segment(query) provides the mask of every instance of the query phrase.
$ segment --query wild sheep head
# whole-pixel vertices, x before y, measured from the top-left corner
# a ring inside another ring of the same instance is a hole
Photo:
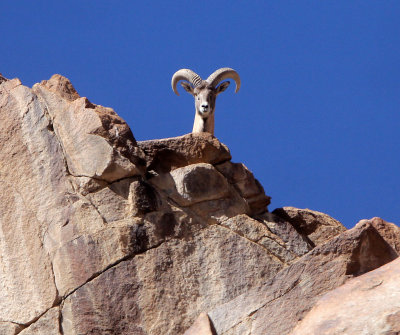
[[[171,81],[171,85],[174,92],[179,96],[176,86],[179,81],[183,80],[185,82],[181,82],[182,87],[189,93],[193,95],[195,99],[195,107],[196,111],[195,122],[193,129],[193,132],[207,132],[214,133],[214,114],[216,97],[228,88],[230,82],[224,82],[217,86],[222,81],[229,78],[233,79],[236,84],[236,88],[235,93],[239,91],[240,87],[240,78],[237,72],[230,68],[221,68],[210,75],[206,80],[202,80],[201,77],[190,69],[181,69],[174,74]]]

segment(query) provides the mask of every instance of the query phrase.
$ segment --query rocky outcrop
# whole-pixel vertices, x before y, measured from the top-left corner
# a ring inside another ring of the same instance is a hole
[[[284,207],[273,210],[273,213],[290,223],[302,236],[306,238],[313,247],[321,244],[333,237],[345,231],[346,229],[340,222],[323,213],[306,209],[300,209],[292,207]]]
[[[307,315],[295,328],[291,333],[293,335],[301,335],[305,334],[316,335],[341,334],[345,335],[360,334],[398,334],[400,331],[400,292],[399,288],[400,268],[400,258],[394,261],[366,274],[348,281],[347,283],[340,287],[325,294],[318,300],[313,308]]]
[[[218,334],[250,334],[254,335],[269,334],[273,335],[286,334],[303,318],[315,303],[320,295],[342,285],[349,279],[372,270],[395,259],[398,255],[382,237],[372,224],[365,222],[315,248],[286,269],[282,270],[263,285],[250,290],[227,303],[220,306],[208,313]]]
[[[210,134],[189,134],[175,138],[137,142],[127,124],[110,108],[99,106],[80,96],[66,77],[55,76],[28,89],[17,79],[9,80],[0,76],[0,172],[0,282],[0,334],[181,334],[260,334],[284,334],[292,330],[300,319],[307,315],[321,295],[396,258],[400,249],[399,228],[377,218],[359,223],[353,230],[345,231],[341,224],[323,213],[287,208],[270,213],[267,208],[270,198],[245,165],[231,162],[230,150]]]
[[[32,332],[39,327],[52,327],[65,334],[97,332],[106,333],[112,329],[116,333],[183,333],[202,310],[209,310],[219,304],[230,300],[274,275],[287,264],[308,251],[308,245],[299,237],[299,249],[287,248],[288,242],[269,230],[263,222],[251,219],[252,209],[248,199],[255,195],[268,199],[260,186],[248,196],[242,193],[234,178],[224,176],[230,171],[218,169],[219,165],[228,163],[231,157],[228,149],[210,134],[188,135],[173,139],[137,143],[127,125],[112,109],[92,104],[87,98],[80,97],[66,78],[56,75],[30,89],[22,85],[17,79],[4,81],[0,87],[1,122],[2,126],[0,155],[1,167],[1,242],[2,281],[0,322],[8,329],[20,328]],[[258,185],[251,173],[242,165],[241,182]],[[249,230],[259,231],[258,236],[250,236],[234,223],[244,221]],[[256,212],[267,212],[266,201]],[[232,258],[225,256],[232,253],[236,256]]]
[[[178,168],[198,163],[208,163],[214,165],[228,161],[232,158],[228,148],[209,133],[195,133],[177,137],[157,140],[141,141],[138,146],[142,149],[146,156],[147,170],[150,173],[164,173],[169,172]]]
[[[367,224],[371,224],[379,233],[385,240],[393,249],[395,253],[400,254],[400,227],[392,223],[389,223],[380,218],[376,217],[369,220],[362,220],[356,225]]]
[[[215,167],[227,178],[228,182],[234,186],[237,191],[246,201],[252,214],[254,215],[264,213],[266,208],[270,203],[270,197],[265,195],[264,190],[260,183],[255,179],[253,175],[247,168],[244,164],[238,163],[233,163],[229,161],[218,165]]]
[[[54,75],[50,80],[33,86],[32,93],[47,117],[49,123],[48,127],[55,132],[63,151],[69,173],[76,177],[91,178],[111,182],[124,178],[144,174],[144,154],[138,147],[129,126],[111,109],[92,104],[87,98],[80,98],[68,80],[58,75]]]

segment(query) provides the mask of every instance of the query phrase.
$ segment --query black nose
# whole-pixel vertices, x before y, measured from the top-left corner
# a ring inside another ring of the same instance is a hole
[[[201,107],[206,108],[208,108],[208,104],[204,103],[201,105]]]

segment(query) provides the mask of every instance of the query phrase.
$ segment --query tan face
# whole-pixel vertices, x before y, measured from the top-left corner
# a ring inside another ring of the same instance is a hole
[[[221,93],[226,90],[230,83],[228,82],[224,82],[215,88],[203,82],[201,85],[194,88],[188,83],[182,81],[181,86],[189,93],[193,95],[195,99],[195,105],[196,111],[202,118],[206,118],[214,113],[216,97]]]
[[[214,112],[215,108],[216,95],[216,91],[214,88],[210,87],[198,87],[194,89],[193,95],[195,99],[195,104],[196,112],[203,117],[207,117]]]

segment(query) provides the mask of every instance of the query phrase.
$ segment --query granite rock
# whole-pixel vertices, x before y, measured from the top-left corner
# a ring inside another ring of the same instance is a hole
[[[171,138],[155,140],[151,140],[138,142],[138,146],[143,150],[146,156],[147,168],[148,172],[165,173],[180,167],[198,163],[208,163],[213,165],[231,160],[231,155],[228,148],[220,142],[212,135],[208,133],[191,133],[182,136]]]
[[[295,328],[290,335],[331,335],[335,334],[339,335],[366,334],[396,334],[400,333],[400,258],[375,270],[358,277],[350,280],[345,284],[321,296],[312,309],[300,323]]]
[[[67,79],[61,80],[59,76],[53,76],[50,80],[34,85],[32,91],[37,97],[42,109],[47,115],[50,130],[54,131],[62,146],[69,173],[77,177],[87,177],[112,182],[124,178],[142,174],[144,170],[144,154],[138,147],[129,126],[110,108],[92,104],[86,97],[80,98]]]
[[[375,269],[391,261],[397,257],[390,246],[370,223],[362,223],[315,248],[288,267],[282,270],[271,279],[262,285],[252,289],[228,302],[212,310],[208,314],[218,334],[238,335],[243,334],[259,335],[267,333],[271,335],[288,334],[316,303],[321,295],[344,284],[347,280]]]
[[[324,294],[395,259],[400,249],[399,228],[378,218],[363,221],[347,232],[333,219],[321,213],[285,207],[286,216],[278,211],[268,213],[269,197],[245,164],[230,162],[231,156],[227,147],[210,134],[189,134],[175,138],[137,142],[127,124],[110,108],[94,104],[78,94],[67,78],[57,75],[29,89],[17,79],[8,80],[0,76],[0,232],[0,334],[181,334],[195,326],[206,334],[285,334],[290,332]],[[396,325],[397,311],[390,311],[385,320]]]
[[[346,230],[346,228],[339,222],[326,214],[308,209],[300,209],[292,207],[284,207],[273,210],[273,213],[289,223],[314,246],[324,243],[324,242]]]

